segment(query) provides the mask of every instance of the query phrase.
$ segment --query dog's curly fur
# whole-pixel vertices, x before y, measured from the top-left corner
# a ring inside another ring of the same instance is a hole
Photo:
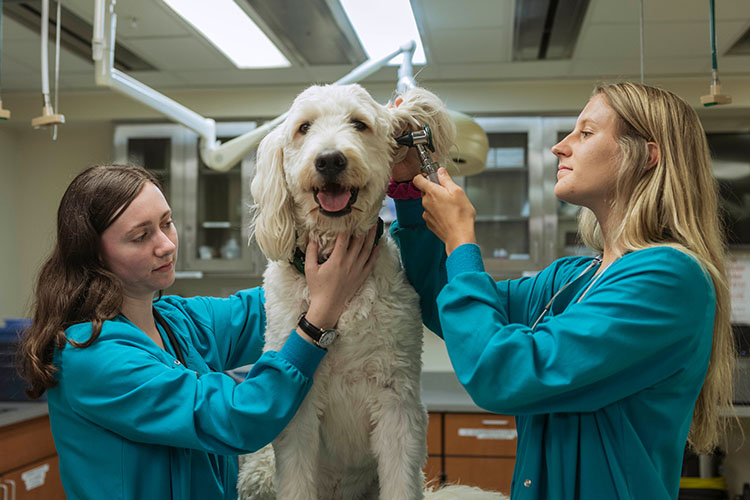
[[[239,487],[242,498],[259,498],[275,488],[277,497],[284,500],[347,499],[415,500],[423,498],[427,416],[420,400],[422,329],[418,296],[406,279],[395,244],[386,234],[380,241],[381,250],[372,274],[349,302],[337,325],[339,336],[316,371],[313,387],[288,427],[274,440],[275,478],[270,482],[270,449],[244,458]],[[402,159],[407,149],[396,144],[394,137],[429,123],[436,149],[433,159],[445,163],[456,132],[444,105],[434,94],[419,88],[406,91],[399,107],[380,106],[360,85],[311,86],[296,98],[286,119],[260,143],[251,190],[255,203],[254,234],[269,263],[264,275],[267,321],[265,350],[280,350],[310,301],[305,277],[290,264],[295,248],[304,249],[309,239],[318,242],[321,256],[329,256],[337,233],[347,231],[357,235],[366,233],[376,222],[383,201],[393,162]],[[318,193],[329,188],[351,202],[343,210],[331,214],[318,199]],[[346,158],[335,172],[326,171],[319,158],[332,154]],[[258,477],[258,469],[269,471],[264,478]]]

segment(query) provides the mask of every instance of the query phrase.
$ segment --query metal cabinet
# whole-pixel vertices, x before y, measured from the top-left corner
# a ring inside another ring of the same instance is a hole
[[[550,151],[551,147],[572,130],[575,124],[575,117],[550,118],[544,117],[480,117],[475,120],[487,133],[490,146],[486,168],[483,172],[460,181],[477,211],[475,228],[486,270],[498,278],[518,277],[524,273],[539,270],[559,257],[587,253],[577,242],[576,218],[578,207],[561,202],[553,195],[556,181],[557,159]]]
[[[165,193],[172,208],[180,243],[177,267],[178,277],[201,277],[203,273],[260,276],[265,268],[266,261],[255,242],[249,242],[252,200],[249,189],[254,170],[255,152],[251,153],[226,172],[218,172],[207,167],[200,158],[198,135],[177,124],[152,124],[134,125],[128,124],[115,126],[114,145],[116,162],[140,165],[152,171],[163,184]],[[255,128],[255,122],[217,123],[217,138],[223,142]]]

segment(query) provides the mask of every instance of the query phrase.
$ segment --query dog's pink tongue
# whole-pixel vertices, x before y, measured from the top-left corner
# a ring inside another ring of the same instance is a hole
[[[343,210],[347,205],[351,197],[351,193],[349,191],[333,192],[328,192],[320,191],[318,194],[318,200],[323,209],[329,212],[337,212]]]

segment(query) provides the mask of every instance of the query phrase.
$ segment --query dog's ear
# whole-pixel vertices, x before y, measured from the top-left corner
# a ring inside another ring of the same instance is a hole
[[[284,175],[283,164],[283,148],[281,138],[282,124],[262,140],[258,148],[256,158],[255,174],[251,184],[251,192],[254,202],[253,210],[254,214],[251,230],[265,256],[271,260],[291,259],[294,250],[295,240],[293,209],[292,201]]]
[[[455,141],[456,135],[456,127],[444,103],[433,93],[423,88],[416,87],[407,90],[400,96],[403,100],[398,107],[388,108],[392,114],[394,137],[422,128],[425,124],[429,124],[431,130],[435,152],[431,155],[434,160],[446,167],[452,162],[449,152]],[[400,160],[406,153],[404,147],[403,150],[397,153],[396,161]]]

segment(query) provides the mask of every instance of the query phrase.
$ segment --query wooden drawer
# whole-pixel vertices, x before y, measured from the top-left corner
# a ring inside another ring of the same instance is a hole
[[[1,482],[9,487],[9,493],[7,498],[21,500],[66,500],[59,473],[59,461],[57,456],[53,456],[23,467],[0,476]],[[12,495],[15,486],[15,496]]]
[[[423,471],[425,475],[425,479],[428,483],[436,485],[440,484],[440,478],[442,470],[441,457],[437,456],[428,457]]]
[[[23,466],[43,458],[55,455],[56,451],[53,440],[48,416],[43,416],[0,428],[0,469],[0,474]]]
[[[434,456],[442,454],[442,423],[443,415],[440,413],[430,413],[429,416],[427,432],[427,447],[428,455]]]
[[[479,487],[486,490],[499,491],[507,495],[509,495],[515,461],[515,458],[466,457],[445,457],[446,484],[459,484]]]
[[[490,414],[472,414],[446,413],[444,417],[444,444],[443,453],[447,456],[476,456],[515,457],[516,451],[517,436],[514,417]]]

